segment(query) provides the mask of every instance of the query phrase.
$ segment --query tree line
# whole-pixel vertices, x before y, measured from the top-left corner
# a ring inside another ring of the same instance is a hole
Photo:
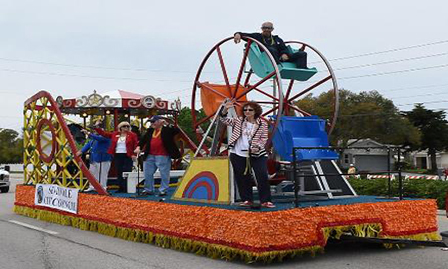
[[[0,128],[0,163],[21,163],[23,160],[23,141],[18,132],[14,130]]]

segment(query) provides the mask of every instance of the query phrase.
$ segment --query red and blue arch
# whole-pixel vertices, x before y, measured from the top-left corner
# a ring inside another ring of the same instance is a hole
[[[200,200],[208,200],[217,201],[219,196],[219,183],[215,175],[211,172],[207,171],[203,171],[195,175],[189,182],[185,188],[181,198],[197,199]]]

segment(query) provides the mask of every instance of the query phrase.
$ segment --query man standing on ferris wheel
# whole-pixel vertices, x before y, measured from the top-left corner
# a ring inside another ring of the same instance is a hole
[[[271,22],[264,22],[261,27],[262,33],[250,33],[236,32],[234,35],[234,42],[239,43],[242,37],[250,37],[260,42],[269,49],[272,55],[275,59],[277,63],[284,62],[291,62],[296,64],[298,69],[308,69],[307,64],[307,53],[301,50],[295,52],[291,52],[280,37],[276,35],[272,35],[272,31],[274,30],[273,23]]]

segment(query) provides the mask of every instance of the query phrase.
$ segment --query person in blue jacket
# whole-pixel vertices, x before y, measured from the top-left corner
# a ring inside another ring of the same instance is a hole
[[[111,139],[102,136],[94,133],[90,133],[86,130],[82,130],[89,138],[89,140],[84,146],[77,154],[79,155],[84,154],[90,151],[90,165],[89,170],[92,174],[99,182],[104,189],[107,189],[107,183],[109,170],[111,165],[112,157],[111,155],[107,153],[108,150],[111,144]],[[87,191],[91,191],[95,189],[91,184]]]

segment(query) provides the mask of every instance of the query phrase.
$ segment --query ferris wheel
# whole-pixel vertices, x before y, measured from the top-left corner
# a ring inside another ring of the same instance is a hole
[[[250,37],[243,37],[244,42],[239,45],[233,44],[233,37],[226,38],[217,43],[206,55],[199,66],[194,82],[191,100],[192,126],[196,133],[197,141],[203,141],[199,147],[208,155],[227,155],[226,150],[220,150],[225,136],[226,129],[218,126],[216,119],[217,115],[225,100],[232,100],[235,105],[235,114],[242,116],[242,106],[248,101],[254,101],[263,107],[262,118],[270,123],[270,137],[274,134],[283,115],[306,116],[311,116],[310,112],[304,110],[298,105],[298,101],[309,94],[330,91],[332,106],[331,115],[316,115],[327,119],[327,133],[331,134],[335,126],[339,107],[338,89],[335,75],[327,59],[315,48],[305,43],[298,41],[292,41],[284,42],[291,53],[299,50],[306,51],[313,62],[309,63],[322,66],[319,70],[315,68],[303,69],[297,68],[294,63],[286,62],[277,63],[274,57],[262,43]]]

